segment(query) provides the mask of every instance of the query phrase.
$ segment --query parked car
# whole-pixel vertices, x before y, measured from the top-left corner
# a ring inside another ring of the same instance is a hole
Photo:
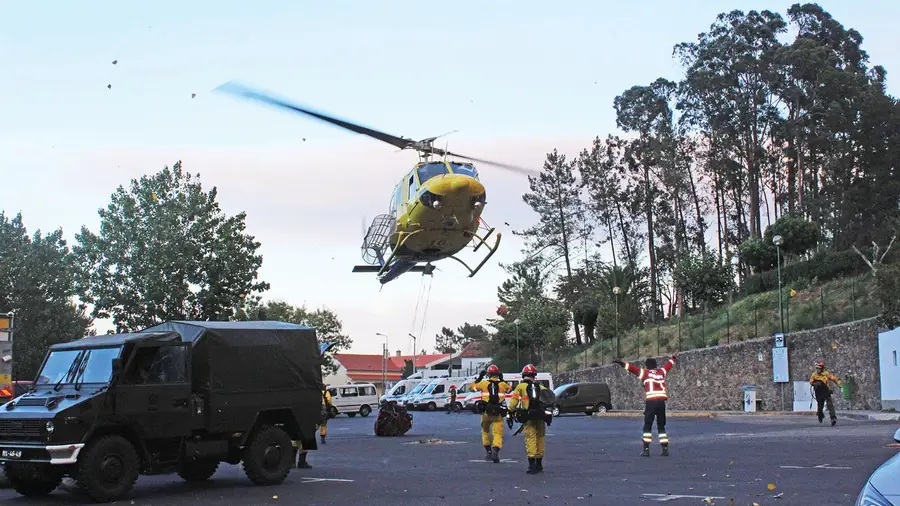
[[[344,413],[353,418],[357,413],[366,418],[374,408],[379,406],[379,400],[375,385],[371,383],[354,384],[339,385],[333,387],[329,386],[328,390],[332,398],[332,407],[330,416],[335,417],[340,413]]]
[[[553,409],[553,415],[557,416],[562,413],[584,412],[587,416],[598,412],[605,412],[612,409],[610,389],[607,384],[594,382],[581,382],[562,385],[554,390],[555,399]]]
[[[875,470],[869,478],[854,503],[857,506],[900,506],[900,452]],[[894,440],[900,444],[900,428],[894,433]]]

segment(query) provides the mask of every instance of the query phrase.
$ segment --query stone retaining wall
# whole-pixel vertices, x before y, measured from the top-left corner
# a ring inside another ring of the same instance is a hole
[[[668,377],[669,408],[677,410],[743,410],[742,385],[758,385],[757,397],[763,411],[789,411],[793,409],[793,383],[777,384],[773,382],[772,363],[773,337],[768,337],[682,352]],[[881,399],[877,344],[879,328],[874,318],[819,329],[792,333],[785,337],[788,352],[790,381],[808,380],[816,360],[825,360],[826,368],[842,380],[850,373],[854,376],[856,391],[852,400],[852,409],[881,410]],[[613,410],[643,409],[642,386],[635,376],[613,363],[594,368],[560,373],[553,379],[556,385],[580,381],[598,381],[607,383],[611,388]],[[840,390],[833,386],[836,409],[851,409],[850,403],[843,400]],[[661,366],[669,357],[657,357]]]

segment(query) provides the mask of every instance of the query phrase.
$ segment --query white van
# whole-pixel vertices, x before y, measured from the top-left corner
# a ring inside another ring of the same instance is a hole
[[[409,408],[412,401],[426,388],[434,381],[430,379],[422,381],[410,390],[409,393],[402,397],[398,403],[402,403],[405,407]]]
[[[344,413],[353,418],[357,413],[364,417],[368,416],[379,404],[375,385],[371,383],[359,383],[327,387],[332,399],[332,417],[337,416],[337,414]]]
[[[551,391],[555,388],[552,373],[546,372],[538,372],[536,376],[535,381]],[[475,403],[483,398],[481,392],[472,392],[467,395],[463,401],[463,408],[475,412]],[[504,380],[510,387],[510,393],[522,381],[521,372],[517,373],[503,373]]]
[[[401,380],[396,384],[384,395],[380,399],[381,402],[386,402],[384,401],[402,403],[403,399],[419,384],[423,381],[419,379],[411,379],[407,378]]]
[[[450,394],[450,386],[455,385],[457,389],[457,403],[459,403],[463,394],[460,393],[460,389],[465,390],[469,388],[474,378],[450,377],[445,377],[433,381],[414,398],[410,402],[410,406],[414,409],[425,409],[431,411],[446,408],[449,402]]]

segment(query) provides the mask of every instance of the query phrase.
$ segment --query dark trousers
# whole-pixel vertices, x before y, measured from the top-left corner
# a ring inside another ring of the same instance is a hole
[[[645,403],[644,422],[642,440],[645,447],[648,447],[652,441],[652,426],[655,418],[657,426],[659,441],[663,446],[667,446],[669,441],[665,430],[666,420],[666,400],[647,400]]]
[[[830,419],[832,420],[836,419],[836,414],[834,405],[831,393],[825,394],[817,394],[817,415],[820,420],[824,418],[823,406],[827,406],[828,411]]]

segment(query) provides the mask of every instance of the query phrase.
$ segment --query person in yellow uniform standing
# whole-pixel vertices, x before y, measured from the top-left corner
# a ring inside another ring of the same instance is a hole
[[[510,391],[509,385],[503,379],[499,369],[496,365],[492,364],[478,375],[472,387],[473,391],[482,393],[482,398],[476,409],[482,413],[481,424],[482,441],[486,452],[485,460],[500,463],[499,452],[502,446],[504,420],[502,403],[505,399],[506,393]],[[485,373],[489,379],[484,380]]]
[[[817,402],[817,415],[819,423],[822,423],[824,418],[823,405],[827,405],[832,427],[837,423],[836,414],[831,391],[828,385],[829,382],[834,382],[840,389],[841,383],[839,379],[825,369],[825,362],[820,360],[816,362],[816,369],[811,376],[809,381],[813,388]]]
[[[330,415],[332,404],[332,397],[323,383],[322,387],[323,407],[323,412],[322,421],[320,425],[320,440],[322,444],[326,444],[327,429],[327,425]]]
[[[524,367],[522,371],[523,382],[518,385],[513,392],[509,401],[509,407],[510,413],[519,410],[524,416],[518,417],[525,420],[523,428],[527,458],[529,463],[527,474],[535,474],[543,471],[542,460],[545,454],[546,420],[542,402],[540,398],[541,390],[546,388],[535,382],[537,372],[535,367],[530,364]]]

